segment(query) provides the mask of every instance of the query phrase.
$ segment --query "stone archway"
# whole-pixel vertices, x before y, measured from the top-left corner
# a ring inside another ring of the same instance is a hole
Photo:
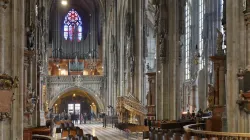
[[[72,86],[74,87],[70,87],[63,90],[51,99],[49,103],[49,108],[53,108],[52,107],[57,100],[59,95],[60,96],[61,96],[70,91],[73,91],[79,89],[88,93],[90,97],[91,96],[96,101],[97,105],[102,112],[104,109],[104,105],[102,101],[99,96],[96,96],[95,92],[94,92],[90,89],[82,87]]]

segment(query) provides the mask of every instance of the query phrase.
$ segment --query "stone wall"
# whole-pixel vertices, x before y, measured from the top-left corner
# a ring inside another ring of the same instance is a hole
[[[19,88],[13,90],[14,94],[14,100],[11,106],[11,116],[12,116],[11,120],[1,121],[0,124],[1,129],[0,130],[0,139],[6,139],[4,140],[13,139],[22,139],[23,133],[23,68],[24,58],[25,36],[25,22],[24,18],[25,12],[25,6],[24,8],[25,1],[14,0],[12,1],[7,1],[6,5],[2,5],[2,0],[0,7],[1,12],[0,13],[0,46],[1,50],[0,52],[1,62],[0,66],[1,68],[1,74],[5,73],[11,75],[12,77],[17,76],[19,79]]]

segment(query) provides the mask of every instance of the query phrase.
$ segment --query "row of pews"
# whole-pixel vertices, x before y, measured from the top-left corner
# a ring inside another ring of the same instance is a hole
[[[63,121],[59,121],[55,123],[57,127],[56,130],[56,135],[60,135],[61,140],[62,139],[73,140],[98,140],[98,138],[97,137],[90,134],[84,134],[83,130],[81,128],[77,127],[75,127],[73,123],[71,121],[67,120]],[[46,127],[42,127],[30,128],[24,129],[23,139],[26,140],[50,140],[52,139],[51,135],[51,130],[48,126]]]
[[[81,128],[77,127],[76,128],[72,122],[64,122],[58,123],[57,121],[57,125],[60,124],[59,127],[56,128],[56,133],[57,133],[61,134],[61,138],[66,138],[68,140],[98,140],[98,138],[97,137],[90,134],[84,134],[83,130]]]
[[[139,134],[143,134],[143,132],[149,132],[149,127],[144,125],[138,125],[130,123],[116,123],[115,126],[115,128],[119,129],[119,130],[124,132],[127,136],[128,140],[130,136],[130,135],[135,134],[136,134],[136,135],[138,139]]]
[[[169,139],[176,140],[187,140],[188,138],[188,137],[183,128],[184,126],[198,123],[194,120],[187,120],[171,121],[167,121],[147,120],[145,124],[145,125],[149,127],[149,131],[144,131],[143,134],[143,139],[156,140],[171,140]]]

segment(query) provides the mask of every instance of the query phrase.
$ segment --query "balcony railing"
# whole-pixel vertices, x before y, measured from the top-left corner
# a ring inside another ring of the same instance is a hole
[[[96,75],[78,75],[80,76],[76,75],[71,75],[67,76],[49,76],[48,78],[48,82],[51,83],[67,83],[82,82],[92,81],[93,83],[94,81],[98,82],[102,81],[103,77],[104,76]]]
[[[207,131],[203,130],[205,129],[205,124],[194,124],[190,125],[184,126],[184,129],[186,133],[186,139],[200,139],[204,138],[209,139],[230,139],[228,140],[235,139],[249,139],[250,137],[250,133],[240,133],[224,132]]]
[[[85,75],[87,76],[79,75],[80,76],[74,75],[71,75],[67,76],[48,76],[47,79],[48,86],[47,89],[48,94],[49,92],[49,97],[47,97],[51,100],[56,97],[61,96],[59,95],[68,89],[73,88],[78,88],[86,90],[86,92],[88,92],[94,94],[98,96],[101,94],[101,88],[103,85],[104,80],[103,76],[95,75]]]

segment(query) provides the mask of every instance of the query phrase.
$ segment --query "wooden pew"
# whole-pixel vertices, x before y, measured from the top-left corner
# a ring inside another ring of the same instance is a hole
[[[173,122],[161,123],[160,126],[161,129],[177,129],[178,128],[183,129],[183,126],[191,124],[195,124],[197,122],[195,121],[184,121],[182,122]]]
[[[50,129],[46,127],[38,127],[34,128],[28,128],[24,129],[23,134],[24,132],[23,139],[26,140],[32,140],[32,135],[36,134],[39,135],[50,136]]]

